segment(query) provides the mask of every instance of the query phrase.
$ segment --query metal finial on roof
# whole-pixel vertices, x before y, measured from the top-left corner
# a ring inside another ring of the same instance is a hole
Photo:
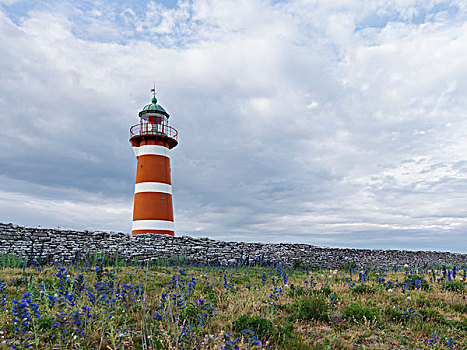
[[[150,90],[152,91],[150,92],[153,92],[153,97],[151,101],[153,102],[151,103],[155,103],[153,104],[157,103],[156,93],[155,82],[154,83],[154,88]]]

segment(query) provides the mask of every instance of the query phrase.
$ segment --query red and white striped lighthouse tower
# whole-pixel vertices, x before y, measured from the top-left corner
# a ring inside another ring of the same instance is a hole
[[[132,229],[132,235],[148,233],[174,235],[174,222],[170,163],[169,150],[175,147],[178,143],[177,138],[178,134],[176,130],[168,125],[169,114],[158,104],[154,93],[151,103],[145,106],[139,114],[140,123],[130,128],[130,142],[133,148],[137,161]]]

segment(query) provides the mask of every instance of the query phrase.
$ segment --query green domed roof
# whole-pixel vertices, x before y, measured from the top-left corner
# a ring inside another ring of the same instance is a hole
[[[169,115],[165,110],[163,107],[158,104],[157,105],[157,101],[156,97],[153,97],[151,103],[143,107],[142,111],[139,112],[139,114],[140,118],[143,114],[148,113],[157,113],[162,114],[168,117],[169,117]]]

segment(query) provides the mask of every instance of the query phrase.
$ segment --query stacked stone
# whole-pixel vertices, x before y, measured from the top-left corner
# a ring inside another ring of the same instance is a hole
[[[461,254],[445,252],[421,251],[344,249],[321,247],[304,244],[272,244],[218,241],[206,238],[183,237],[174,237],[163,235],[137,235],[133,237],[126,233],[81,231],[74,230],[26,227],[0,223],[0,253],[10,253],[36,261],[59,262],[69,263],[78,257],[88,254],[100,253],[126,260],[183,259],[194,263],[228,265],[273,265],[333,268],[339,268],[346,264],[354,264],[358,267],[402,266],[406,265],[412,267],[448,264],[457,265],[467,264],[467,254]]]

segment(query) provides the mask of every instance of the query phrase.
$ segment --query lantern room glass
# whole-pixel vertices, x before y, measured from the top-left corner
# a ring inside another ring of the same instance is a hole
[[[157,113],[145,113],[145,114],[141,116],[141,122],[142,124],[147,123],[155,124],[168,125],[168,119],[165,115]]]
[[[146,113],[141,116],[141,134],[160,135],[167,135],[168,119],[165,115],[158,113]]]

